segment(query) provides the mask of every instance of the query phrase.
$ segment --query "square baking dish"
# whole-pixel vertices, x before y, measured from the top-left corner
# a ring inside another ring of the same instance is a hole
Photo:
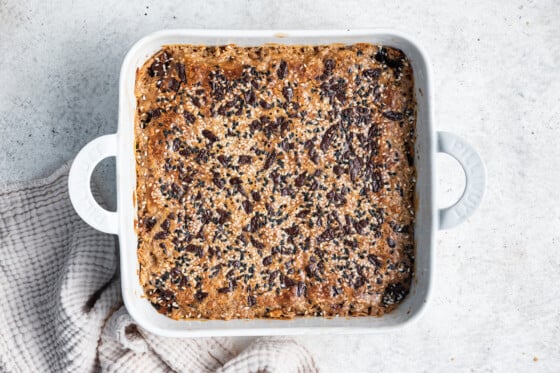
[[[434,271],[435,233],[437,229],[451,228],[468,218],[480,204],[485,190],[485,168],[483,162],[474,149],[456,135],[434,131],[432,119],[433,113],[429,62],[423,50],[409,38],[395,31],[381,30],[309,31],[244,31],[222,30],[165,30],[144,37],[131,48],[123,62],[120,78],[118,133],[100,137],[87,144],[75,158],[69,175],[69,192],[72,203],[80,217],[96,229],[119,236],[122,292],[125,305],[129,313],[142,328],[159,335],[173,337],[189,337],[269,335],[372,333],[398,328],[418,318],[428,301]],[[352,44],[361,42],[386,45],[400,49],[408,56],[414,72],[415,85],[414,90],[417,102],[417,136],[415,146],[415,160],[417,171],[415,240],[416,244],[415,273],[410,293],[396,310],[379,318],[374,316],[329,318],[315,317],[301,317],[287,320],[265,319],[237,320],[174,320],[158,313],[144,296],[138,275],[135,196],[136,174],[134,144],[134,123],[136,100],[134,89],[137,69],[165,44],[186,44],[213,45],[236,44],[242,46],[256,46],[268,43],[306,45],[330,44],[335,43]],[[466,175],[466,185],[462,196],[453,206],[438,210],[435,198],[435,151],[449,154],[459,162]],[[95,167],[103,158],[116,156],[117,212],[104,211],[95,201],[90,188],[90,178]]]

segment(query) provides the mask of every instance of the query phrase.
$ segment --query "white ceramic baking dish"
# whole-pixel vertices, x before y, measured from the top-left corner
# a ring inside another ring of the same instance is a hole
[[[220,30],[166,30],[144,37],[131,48],[123,62],[120,78],[118,133],[97,138],[85,146],[74,160],[69,177],[70,198],[78,214],[89,224],[100,231],[119,235],[122,289],[123,299],[128,311],[141,327],[159,335],[178,337],[233,335],[273,335],[339,333],[369,333],[397,328],[417,318],[427,303],[434,272],[435,233],[437,229],[451,228],[468,218],[480,204],[485,188],[485,166],[475,150],[456,135],[434,131],[430,65],[424,52],[415,42],[397,32],[385,30],[307,31],[242,31]],[[136,71],[146,60],[164,45],[178,43],[212,45],[236,44],[244,46],[253,46],[268,43],[303,44],[310,45],[339,43],[350,44],[364,42],[387,45],[401,49],[409,57],[415,76],[415,91],[418,107],[417,134],[415,161],[417,168],[417,216],[415,228],[416,251],[415,276],[410,294],[396,310],[382,317],[326,318],[311,317],[288,320],[271,320],[267,319],[216,321],[176,321],[159,314],[144,297],[138,276],[137,239],[134,228],[136,216],[134,194],[136,181],[134,151],[134,117],[136,106],[134,90]],[[435,198],[435,152],[448,153],[459,161],[466,175],[466,186],[462,196],[452,207],[438,210]],[[117,212],[106,211],[95,202],[90,189],[90,178],[95,167],[103,158],[116,156]]]

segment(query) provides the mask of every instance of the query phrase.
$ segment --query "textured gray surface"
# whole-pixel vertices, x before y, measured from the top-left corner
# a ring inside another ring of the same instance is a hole
[[[223,3],[217,1],[153,2],[118,2],[101,0],[91,4],[65,0],[23,2],[0,0],[0,148],[0,180],[9,181],[24,180],[49,174],[63,162],[71,159],[83,145],[98,135],[115,132],[117,116],[117,84],[120,64],[128,48],[145,33],[165,28],[347,28],[394,27],[415,36],[430,54],[433,68],[437,128],[461,134],[478,148],[488,167],[488,191],[480,210],[464,225],[438,234],[437,270],[432,302],[423,318],[406,329],[390,334],[355,337],[300,337],[326,371],[466,371],[560,371],[560,213],[560,172],[556,164],[560,156],[560,68],[560,3],[556,1],[437,1],[397,2],[364,0],[321,2],[287,0],[270,2],[240,0]],[[462,177],[455,163],[443,158],[438,164],[441,201],[452,202]],[[110,171],[101,182],[106,193],[111,191]]]

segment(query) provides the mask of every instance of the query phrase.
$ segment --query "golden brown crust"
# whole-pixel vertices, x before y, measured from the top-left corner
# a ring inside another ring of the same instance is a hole
[[[135,122],[140,280],[150,301],[161,312],[173,318],[196,318],[219,319],[266,317],[380,315],[393,310],[409,291],[415,254],[413,240],[415,171],[413,160],[416,115],[411,67],[403,53],[396,49],[366,44],[314,46],[213,47],[177,45],[166,46],[139,69],[136,83],[137,113]]]

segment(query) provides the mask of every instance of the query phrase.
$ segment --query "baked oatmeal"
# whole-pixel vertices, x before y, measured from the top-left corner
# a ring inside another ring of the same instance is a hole
[[[135,131],[137,185],[136,191],[139,275],[147,297],[158,311],[175,319],[289,318],[299,316],[337,316],[382,315],[394,309],[409,292],[414,266],[414,199],[415,181],[414,152],[416,109],[412,68],[406,56],[398,49],[370,44],[310,46],[267,45],[259,47],[171,45],[163,47],[138,70],[135,89],[137,100]]]

